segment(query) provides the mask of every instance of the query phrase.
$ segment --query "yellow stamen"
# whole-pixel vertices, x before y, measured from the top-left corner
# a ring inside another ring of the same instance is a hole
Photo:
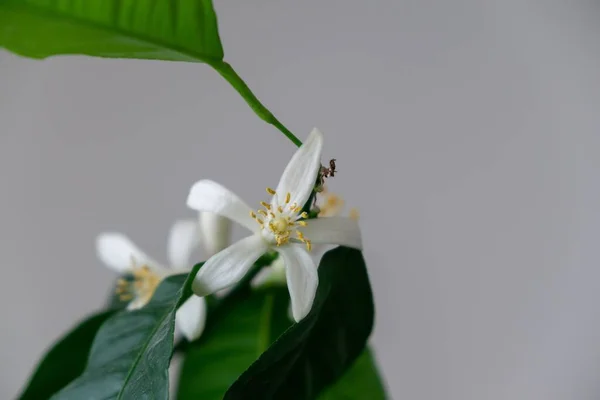
[[[258,214],[262,215],[263,217],[267,217],[268,215],[266,211],[264,210],[258,210]]]
[[[311,251],[312,249],[312,245],[310,240],[305,240],[306,246],[308,251]]]
[[[300,214],[300,217],[305,219],[308,218],[308,213],[306,212],[302,212],[304,213]]]
[[[290,202],[291,198],[291,194],[289,191],[286,195],[285,202],[285,204],[288,204]]]
[[[153,271],[146,265],[138,267],[135,264],[135,260],[132,260],[132,279],[125,279],[121,278],[117,280],[115,291],[121,301],[129,301],[134,299],[142,305],[146,304],[153,295],[161,280],[160,276]]]
[[[283,213],[283,209],[282,206],[278,206],[278,208],[277,208],[279,212],[279,213]]]
[[[305,221],[297,221],[297,224],[303,227],[306,227],[307,226],[307,222]]]
[[[268,210],[271,210],[271,205],[263,201],[261,201],[260,204]]]
[[[271,188],[267,187],[266,189],[267,193],[269,193],[271,195],[275,195],[276,193],[276,191]]]
[[[295,202],[290,206],[290,210],[292,211],[296,211],[295,210],[297,207],[298,206],[296,202]]]
[[[257,218],[256,214],[252,211],[250,211],[250,214],[251,218],[255,219]]]

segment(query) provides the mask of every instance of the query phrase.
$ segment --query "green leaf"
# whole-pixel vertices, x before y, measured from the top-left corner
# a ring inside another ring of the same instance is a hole
[[[55,55],[80,54],[99,57],[153,59],[180,61],[209,62],[222,61],[223,51],[218,32],[216,17],[211,0],[72,0],[68,1],[46,0],[0,0],[0,46],[23,56],[34,58],[44,58]]]
[[[214,313],[215,318],[208,321],[207,326],[200,340],[187,349],[181,371],[177,399],[182,400],[202,399],[207,400],[221,400],[230,386],[291,323],[288,316],[289,294],[285,287],[258,290],[252,293],[247,292],[228,302],[226,306]]]
[[[355,362],[352,366],[335,384],[328,388],[319,396],[319,400],[362,400],[366,399],[373,400],[386,400],[387,398],[383,381],[378,371],[372,351],[367,348]]]
[[[195,266],[189,275],[177,275],[166,278],[159,286],[151,300],[144,308],[134,311],[122,311],[106,321],[99,330],[94,341],[85,370],[81,376],[53,397],[53,399],[140,399],[144,398],[161,399],[168,399],[169,392],[168,369],[173,349],[174,329],[176,310],[191,294],[191,282],[201,264]]]
[[[342,376],[364,350],[373,325],[374,313],[373,299],[365,263],[361,251],[343,247],[339,247],[326,253],[319,266],[319,286],[312,310],[305,319],[289,328],[259,359],[246,370],[230,388],[225,395],[225,400],[249,399],[314,399],[327,386],[333,383]]]
[[[52,347],[38,365],[36,370],[19,398],[21,400],[36,400],[47,399],[78,377],[84,370],[93,339],[101,325],[114,314],[113,310],[98,313],[88,318],[79,324]]]

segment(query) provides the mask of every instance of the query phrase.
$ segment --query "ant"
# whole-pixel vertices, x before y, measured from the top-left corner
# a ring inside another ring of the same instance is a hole
[[[336,159],[331,159],[329,162],[329,168],[322,167],[321,172],[323,178],[325,178],[330,177],[328,176],[334,177],[336,172]]]
[[[324,179],[330,177],[334,177],[336,172],[338,172],[336,169],[336,159],[331,159],[329,162],[329,168],[322,166],[321,167],[319,174],[319,182],[318,186],[321,187],[324,185]]]

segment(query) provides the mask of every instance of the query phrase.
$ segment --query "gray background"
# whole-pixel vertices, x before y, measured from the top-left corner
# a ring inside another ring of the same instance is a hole
[[[368,261],[378,309],[374,343],[394,399],[428,400],[501,399],[596,399],[600,394],[599,227],[600,83],[599,12],[594,2],[428,0],[386,1],[312,0],[308,1],[216,0],[226,57],[273,112],[303,139],[314,125],[326,134],[325,158],[337,157],[340,171],[330,186],[360,210]],[[208,66],[176,63],[90,59],[71,57],[36,62],[0,52],[0,224],[2,268],[0,283],[0,398],[12,398],[48,344],[80,318],[101,305],[114,276],[94,258],[94,235],[103,230],[123,231],[154,256],[164,260],[167,230],[174,219],[194,215],[184,205],[190,184],[207,176],[237,191],[252,205],[265,198],[264,187],[275,184],[294,147],[280,133],[257,118],[231,88]]]

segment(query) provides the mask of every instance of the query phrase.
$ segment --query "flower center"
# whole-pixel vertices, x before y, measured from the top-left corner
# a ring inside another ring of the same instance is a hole
[[[120,278],[117,283],[116,293],[121,301],[126,301],[135,300],[141,304],[145,305],[149,301],[156,290],[161,280],[160,276],[154,272],[146,265],[138,267],[133,262],[133,272],[131,276],[126,278]]]
[[[280,246],[286,244],[291,240],[299,242],[305,243],[309,252],[311,249],[311,243],[299,230],[295,230],[296,238],[292,238],[292,233],[297,226],[302,227],[308,226],[305,220],[309,215],[305,212],[300,213],[302,207],[295,203],[290,204],[291,198],[291,193],[287,192],[282,203],[276,193],[272,188],[267,188],[266,192],[274,196],[274,201],[270,204],[262,201],[261,204],[264,208],[256,212],[250,212],[250,216],[260,225],[261,233],[264,238],[271,243]]]
[[[274,232],[280,235],[286,234],[288,231],[289,224],[288,220],[280,216],[281,217],[277,217],[270,222],[271,227],[273,231]]]

